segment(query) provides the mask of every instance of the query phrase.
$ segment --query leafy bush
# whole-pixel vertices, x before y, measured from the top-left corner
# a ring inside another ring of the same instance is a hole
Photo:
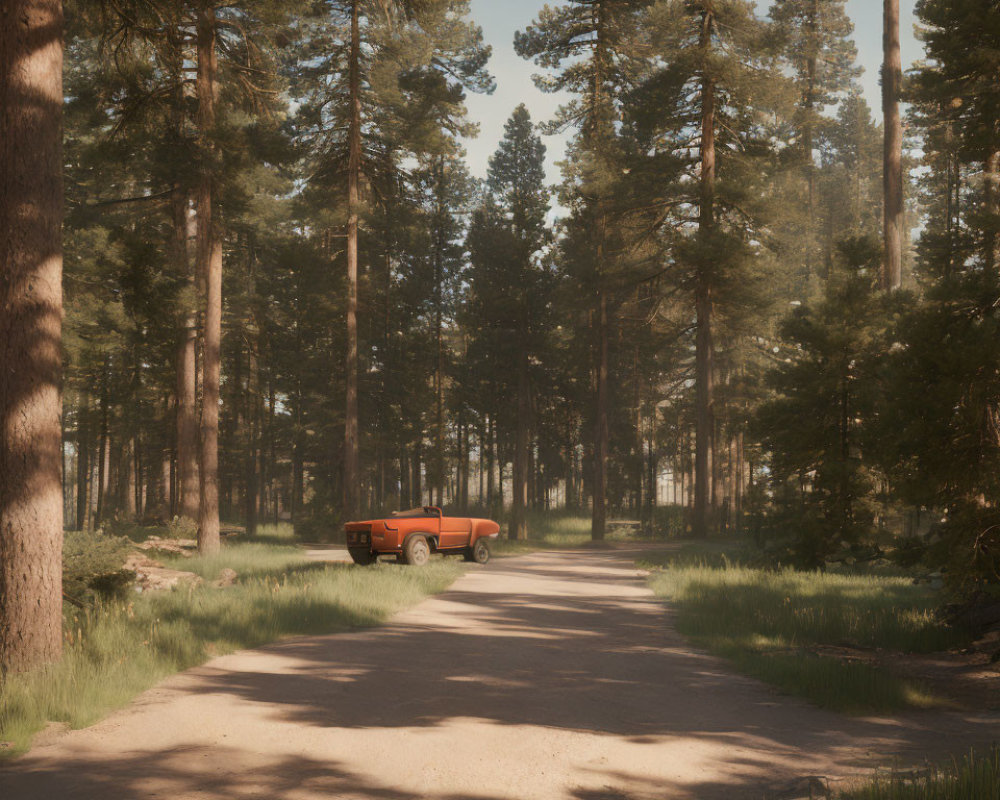
[[[103,533],[111,537],[128,539],[134,542],[141,542],[153,535],[165,535],[166,527],[159,525],[144,525],[134,520],[124,517],[115,517],[102,522],[100,528]]]
[[[65,534],[63,552],[63,593],[76,603],[90,604],[97,598],[122,596],[128,589],[135,577],[134,573],[122,568],[131,549],[131,542],[125,538],[92,531],[70,531]]]
[[[175,516],[167,525],[169,538],[180,539],[196,539],[198,532],[197,522],[189,517],[183,516]]]
[[[296,519],[294,525],[295,537],[301,540],[316,542],[332,542],[341,543],[345,542],[343,528],[338,515],[328,508],[316,508],[307,510]]]

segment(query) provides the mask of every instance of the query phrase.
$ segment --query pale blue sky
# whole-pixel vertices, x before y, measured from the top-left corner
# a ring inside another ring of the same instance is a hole
[[[531,80],[531,75],[538,70],[534,65],[519,58],[513,50],[514,32],[528,26],[544,4],[544,0],[471,0],[472,12],[475,19],[483,28],[486,41],[494,47],[490,67],[497,80],[497,90],[490,96],[469,96],[468,103],[471,118],[481,125],[479,137],[466,143],[470,168],[475,176],[485,177],[488,160],[502,137],[503,124],[517,105],[524,101],[536,122],[548,118],[558,102],[556,97],[538,92]],[[862,87],[876,117],[881,119],[881,104],[878,78],[882,44],[882,0],[848,0],[847,9],[855,25],[855,40],[859,53],[859,61],[865,72],[861,79]],[[904,69],[922,57],[922,49],[913,36],[915,0],[901,0],[902,50]],[[547,178],[554,183],[560,178],[555,164],[563,155],[565,137],[544,137],[548,152]],[[766,7],[770,0],[758,0],[758,6]]]

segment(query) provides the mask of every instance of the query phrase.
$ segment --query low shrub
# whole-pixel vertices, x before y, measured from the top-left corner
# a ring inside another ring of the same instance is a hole
[[[63,557],[63,594],[72,602],[78,604],[91,604],[98,598],[108,599],[125,595],[135,577],[134,573],[123,568],[132,546],[130,539],[106,534],[99,531],[67,531],[64,536]]]

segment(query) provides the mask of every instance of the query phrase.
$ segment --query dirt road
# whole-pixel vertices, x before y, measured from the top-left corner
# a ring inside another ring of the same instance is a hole
[[[0,771],[0,797],[4,800],[187,800],[355,798],[457,800],[645,800],[649,798],[755,798],[779,784],[805,775],[845,776],[870,763],[871,755],[916,754],[998,736],[1000,718],[926,712],[901,719],[851,719],[819,710],[730,673],[721,662],[691,649],[672,629],[668,611],[651,596],[633,565],[634,549],[542,554],[494,561],[485,568],[473,568],[447,592],[397,617],[385,628],[352,634],[298,639],[228,656],[170,679],[97,726],[60,737]]]

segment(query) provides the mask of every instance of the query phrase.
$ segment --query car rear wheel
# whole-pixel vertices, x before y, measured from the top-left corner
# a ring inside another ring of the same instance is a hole
[[[481,538],[476,541],[471,550],[471,560],[479,564],[486,564],[490,559],[491,555],[487,539]]]
[[[377,563],[377,554],[366,548],[349,548],[349,552],[352,559],[355,564],[365,566],[371,565]]]
[[[430,547],[426,538],[421,535],[415,535],[408,539],[404,548],[405,563],[414,566],[423,566],[428,563],[430,555]]]

